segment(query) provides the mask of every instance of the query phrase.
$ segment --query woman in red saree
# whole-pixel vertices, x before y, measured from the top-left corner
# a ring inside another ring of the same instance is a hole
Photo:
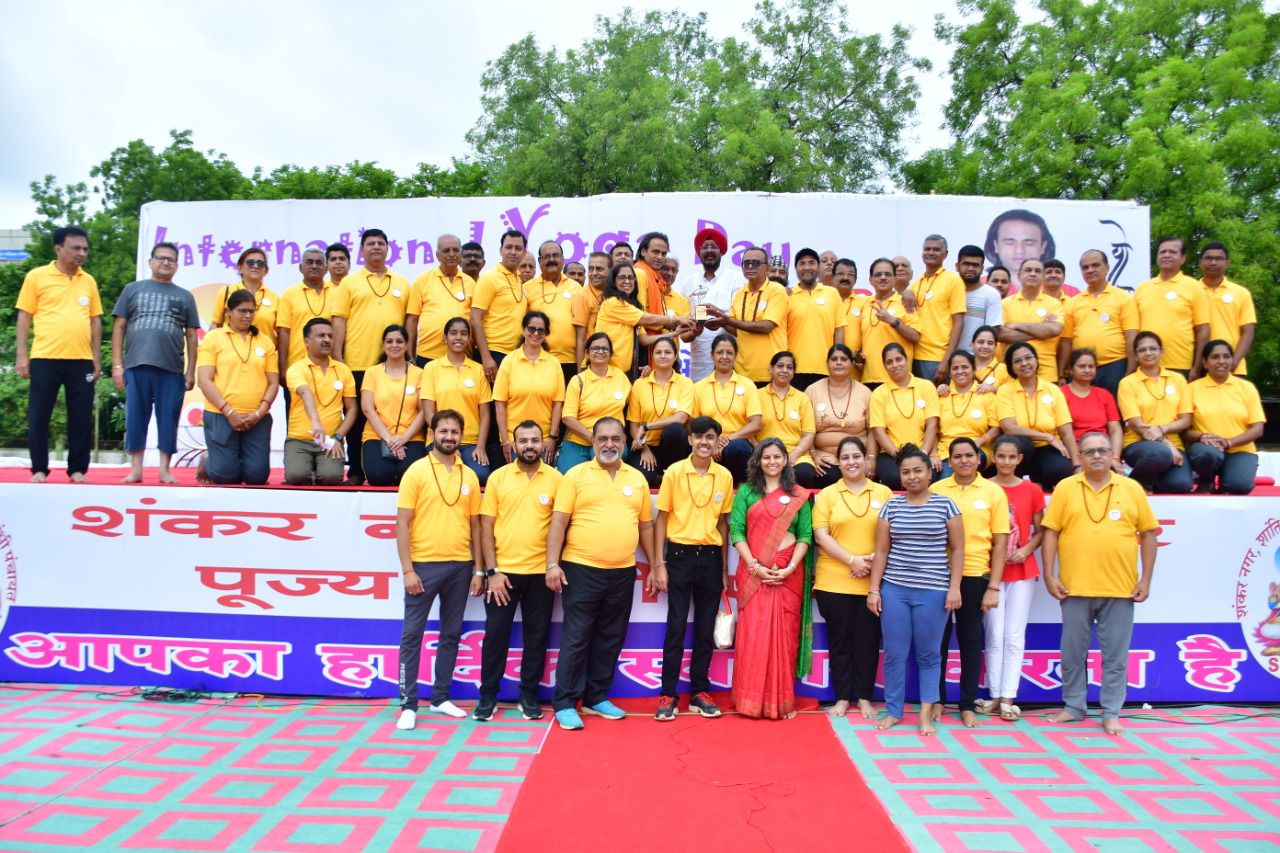
[[[747,480],[736,495],[730,519],[730,538],[738,552],[737,591],[739,610],[732,695],[737,712],[754,718],[787,719],[795,716],[795,678],[809,673],[812,656],[812,617],[810,604],[813,573],[811,556],[812,518],[807,491],[797,485],[785,446],[777,437],[761,441],[749,459]]]

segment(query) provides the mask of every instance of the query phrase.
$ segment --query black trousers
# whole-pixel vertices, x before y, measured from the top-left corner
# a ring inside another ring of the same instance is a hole
[[[980,677],[983,664],[984,640],[984,621],[981,607],[982,599],[989,584],[989,577],[962,577],[960,587],[962,605],[954,614],[960,654],[961,669],[959,711],[975,710],[977,705]],[[940,702],[945,704],[948,651],[953,630],[952,615],[948,614],[945,624],[941,648],[942,662],[940,677]]]
[[[28,441],[32,473],[49,473],[48,457],[50,422],[60,387],[65,389],[65,401],[67,416],[67,474],[85,473],[89,467],[92,435],[92,416],[94,396],[93,363],[90,359],[38,359],[31,359],[28,404]]]
[[[473,565],[470,561],[447,561],[443,562],[413,562],[413,568],[423,585],[423,592],[414,596],[404,594],[404,617],[400,642],[398,675],[401,710],[416,710],[419,704],[418,689],[420,661],[424,633],[435,598],[440,598],[439,629],[432,685],[432,704],[439,704],[449,699]]]
[[[651,489],[660,488],[663,476],[668,467],[676,462],[689,456],[691,448],[688,442],[687,428],[681,424],[672,424],[663,428],[658,444],[651,448],[655,458],[656,466],[654,471],[646,471],[638,465],[640,453],[633,451],[627,461],[644,475]]]
[[[607,699],[612,685],[615,669],[623,646],[631,612],[636,573],[634,566],[618,569],[601,569],[577,563],[563,562],[562,566],[567,583],[562,594],[563,616],[561,646],[557,665],[556,686],[553,704],[555,710],[574,708],[579,700],[589,707]]]
[[[367,420],[360,405],[363,380],[366,371],[352,371],[355,384],[356,418],[346,438],[346,453],[348,461],[348,478],[365,478],[362,453],[363,441],[362,436]]]
[[[818,381],[828,378],[826,374],[816,373],[796,373],[793,377],[791,386],[799,390],[804,391],[811,385]]]
[[[668,605],[663,657],[661,695],[676,698],[688,626],[689,608],[692,600],[694,614],[692,656],[689,674],[690,694],[710,691],[709,669],[714,647],[714,623],[723,591],[723,548],[715,545],[691,545],[669,542],[665,545],[668,576]]]
[[[535,697],[545,670],[547,646],[555,595],[546,585],[544,573],[530,574],[506,574],[510,583],[508,604],[500,606],[491,600],[486,601],[485,635],[482,647],[481,698],[496,699],[506,667],[517,606],[521,612],[523,649],[520,668],[520,697]]]
[[[1052,446],[1047,445],[1035,447],[1030,439],[1024,436],[1016,436],[1024,459],[1015,472],[1018,477],[1028,477],[1048,491],[1052,491],[1059,481],[1073,474],[1073,467],[1071,461]]]
[[[867,608],[867,596],[816,590],[815,597],[821,614],[826,622],[830,673],[835,700],[849,702],[872,699],[879,658],[881,635],[880,618]]]
[[[413,463],[423,458],[427,452],[425,443],[421,441],[410,441],[405,446],[405,456],[403,460],[382,457],[382,441],[371,441],[363,443],[361,450],[363,455],[362,468],[369,486],[398,486],[403,475]]]

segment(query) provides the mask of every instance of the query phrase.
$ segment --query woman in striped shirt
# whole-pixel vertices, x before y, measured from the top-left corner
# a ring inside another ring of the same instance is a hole
[[[867,606],[880,617],[884,642],[884,672],[886,716],[877,722],[877,729],[888,729],[903,721],[907,655],[914,641],[919,676],[920,710],[919,726],[921,735],[935,734],[931,707],[939,701],[939,677],[941,670],[941,640],[948,613],[961,605],[960,582],[963,567],[964,533],[959,509],[949,497],[930,493],[931,463],[928,453],[909,443],[898,452],[897,462],[905,494],[892,497],[880,510]]]

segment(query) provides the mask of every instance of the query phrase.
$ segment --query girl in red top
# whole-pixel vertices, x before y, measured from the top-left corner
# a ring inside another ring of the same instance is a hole
[[[1018,441],[1012,436],[1001,436],[994,441],[992,452],[997,474],[992,481],[1003,488],[1008,498],[1011,516],[1005,568],[1001,584],[1000,606],[984,614],[987,683],[991,697],[982,709],[987,713],[998,712],[1003,719],[1013,721],[1020,717],[1020,709],[1014,702],[1022,672],[1026,629],[1032,597],[1037,586],[1038,568],[1035,555],[1042,538],[1040,523],[1045,507],[1044,492],[1039,484],[1017,477],[1014,472],[1023,459]]]
[[[1071,379],[1063,387],[1063,393],[1072,417],[1074,437],[1078,445],[1083,436],[1090,433],[1100,433],[1109,437],[1112,447],[1112,468],[1119,473],[1124,473],[1121,458],[1123,443],[1123,429],[1122,422],[1114,396],[1107,390],[1093,385],[1097,370],[1096,352],[1089,347],[1072,350],[1068,359],[1068,369]]]

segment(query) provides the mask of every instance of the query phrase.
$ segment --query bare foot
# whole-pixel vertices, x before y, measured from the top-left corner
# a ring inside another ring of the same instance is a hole
[[[121,482],[125,484],[131,484],[142,483],[143,475],[142,471],[131,471]]]
[[[943,710],[943,703],[936,703],[932,705],[929,713],[930,721],[934,723],[940,722],[942,720]]]
[[[936,734],[937,730],[932,720],[928,719],[922,718],[919,725],[919,731],[922,736],[931,736]]]
[[[837,717],[843,717],[847,715],[850,704],[847,700],[839,700],[826,711],[830,716]]]
[[[82,484],[89,483],[87,478],[84,473],[77,472],[69,475],[69,480],[74,483]]]
[[[1115,736],[1124,733],[1124,728],[1119,719],[1114,717],[1111,717],[1104,720],[1103,725],[1104,731],[1109,735]]]
[[[864,719],[873,719],[876,717],[877,713],[871,702],[868,700],[859,700],[858,703],[861,714]]]
[[[782,719],[787,720],[793,719],[797,716],[797,712],[793,710],[793,711],[787,713],[783,715]]]
[[[43,472],[38,472],[31,475],[30,482],[33,483],[41,483],[46,481],[48,477],[47,473]]]
[[[213,483],[207,474],[205,459],[202,458],[197,468],[196,479],[198,483],[207,484]]]
[[[978,717],[976,712],[972,710],[963,710],[960,714],[963,724],[969,728],[975,728],[980,727],[983,723]]]
[[[1078,721],[1071,713],[1064,709],[1054,713],[1047,718],[1047,722],[1054,724],[1073,723]]]
[[[875,728],[878,730],[886,730],[896,726],[902,722],[900,717],[887,716],[876,721]]]
[[[179,480],[168,471],[161,471],[158,476],[159,482],[162,484],[178,484]]]

